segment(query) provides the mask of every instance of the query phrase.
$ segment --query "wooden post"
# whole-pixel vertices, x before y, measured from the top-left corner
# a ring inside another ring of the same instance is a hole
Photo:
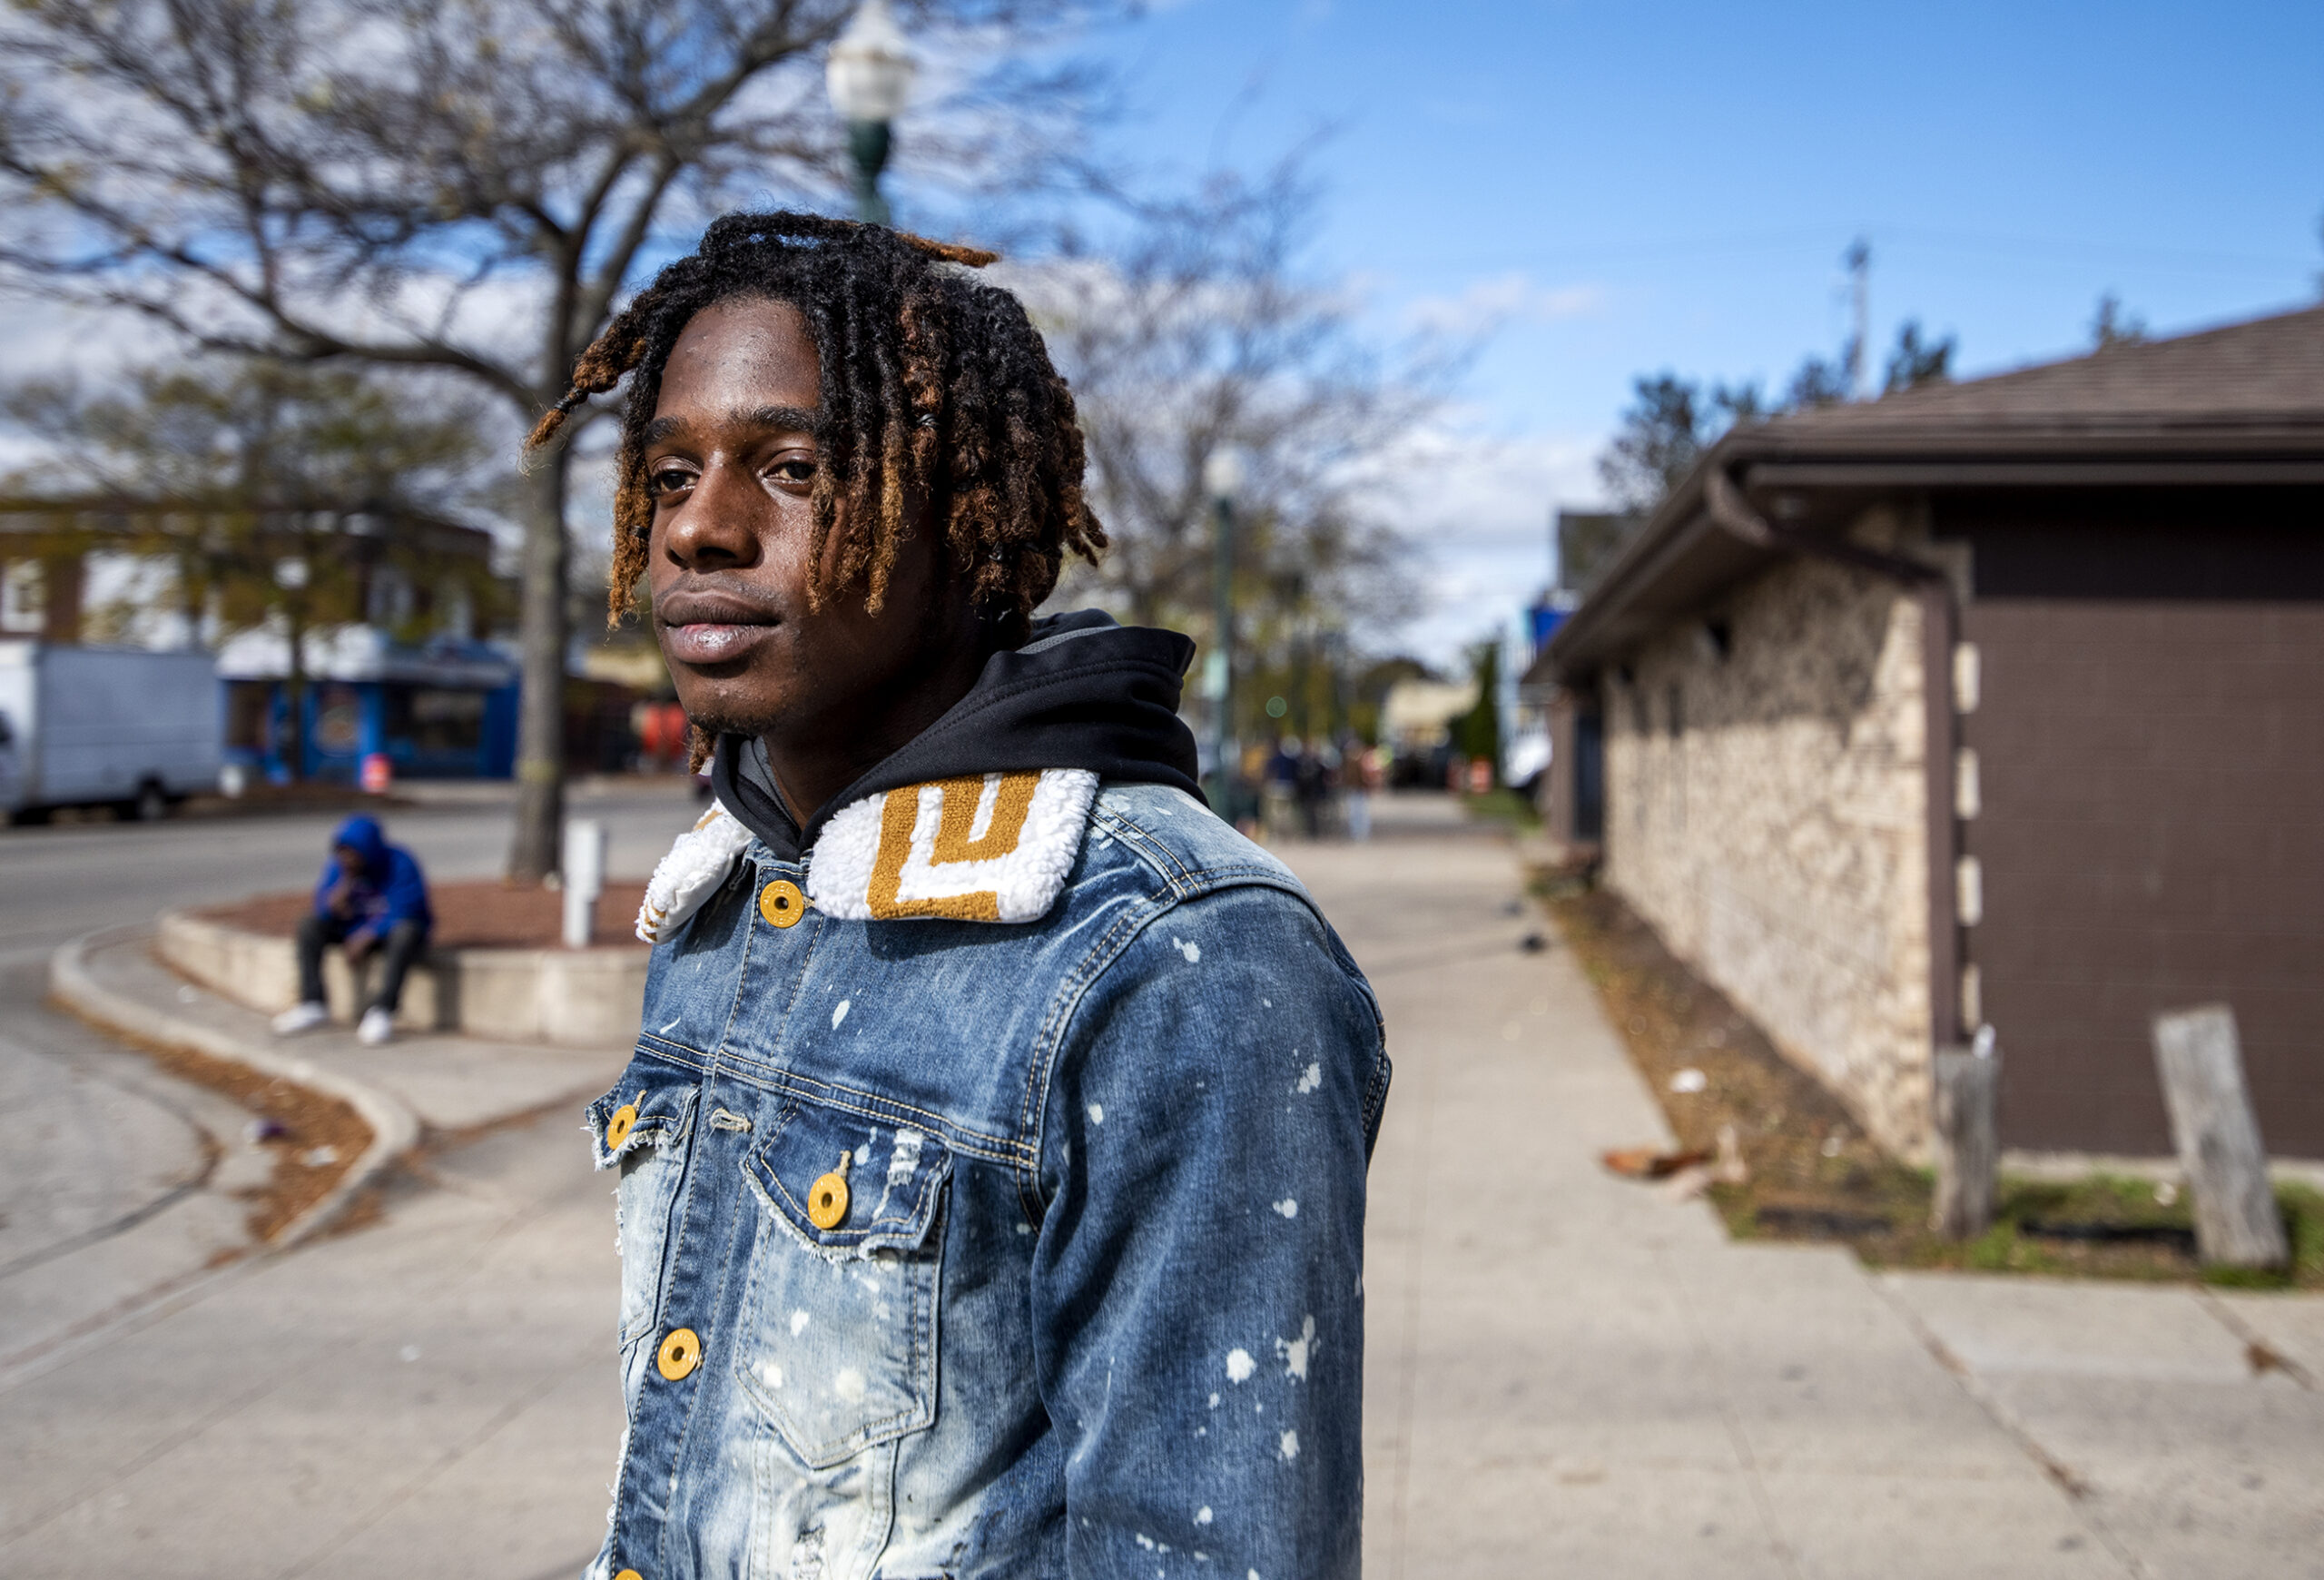
[[[1933,1126],[1937,1180],[1931,1215],[1931,1229],[1955,1239],[1974,1239],[1991,1227],[1995,1205],[1998,1150],[1996,1114],[2000,1058],[1988,1033],[1981,1032],[1978,1047],[1942,1049],[1935,1055]]]
[[[2208,1264],[2243,1268],[2280,1267],[2289,1255],[2281,1218],[2270,1186],[2261,1139],[2241,1070],[2238,1032],[2231,1008],[2221,1003],[2157,1014],[2152,1026],[2157,1061],[2179,1158],[2193,1192],[2197,1240],[2201,1258]]]

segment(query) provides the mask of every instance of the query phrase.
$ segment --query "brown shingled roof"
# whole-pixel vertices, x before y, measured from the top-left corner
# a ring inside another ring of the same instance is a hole
[[[2118,346],[2060,362],[1796,414],[1730,430],[1711,449],[1614,558],[1581,607],[1554,634],[1525,676],[1529,682],[1574,676],[1787,549],[1718,526],[1707,505],[1707,479],[1716,469],[1756,509],[1787,518],[1793,533],[1836,533],[1855,504],[1890,489],[2324,483],[2324,306],[2167,340]]]
[[[1865,403],[1837,405],[1774,420],[1762,431],[1793,440],[1833,437],[1906,423],[1921,428],[2032,422],[2047,426],[2324,417],[2324,307],[2317,307],[2167,340],[2120,345],[2069,360],[1966,381],[1925,386]]]

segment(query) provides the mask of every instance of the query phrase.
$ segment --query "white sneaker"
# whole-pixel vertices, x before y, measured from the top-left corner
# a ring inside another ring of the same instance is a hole
[[[295,1035],[328,1024],[330,1013],[326,1004],[306,1001],[276,1015],[271,1022],[271,1030],[279,1036]]]
[[[376,1046],[388,1042],[393,1035],[393,1018],[391,1012],[382,1007],[374,1006],[365,1012],[358,1027],[357,1035],[359,1042],[366,1045]]]

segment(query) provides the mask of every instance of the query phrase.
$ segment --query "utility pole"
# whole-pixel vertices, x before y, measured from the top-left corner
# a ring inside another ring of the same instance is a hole
[[[1868,372],[1869,329],[1868,294],[1870,250],[1867,238],[1858,237],[1844,253],[1843,262],[1850,273],[1854,326],[1849,350],[1848,365],[1851,396],[1856,400],[1866,399],[1870,394]]]

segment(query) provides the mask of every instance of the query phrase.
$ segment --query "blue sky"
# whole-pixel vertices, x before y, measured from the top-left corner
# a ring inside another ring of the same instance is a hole
[[[1256,172],[1308,142],[1324,199],[1308,264],[1318,277],[1356,286],[1370,332],[1394,341],[1421,323],[1499,323],[1439,422],[1383,459],[1405,486],[1382,504],[1422,548],[1430,612],[1409,629],[1372,637],[1443,661],[1511,617],[1549,577],[1548,521],[1556,507],[1597,502],[1594,459],[1642,371],[1781,383],[1807,353],[1834,354],[1849,325],[1838,258],[1854,237],[1869,238],[1875,353],[1907,317],[1958,340],[1957,370],[1969,376],[2081,351],[2099,295],[2110,291],[2161,334],[2312,302],[2324,268],[2324,4],[1620,4],[1614,0],[1152,0],[1147,13],[1084,40],[1117,71],[1128,107],[1108,135],[1114,152],[1167,183],[1222,163]],[[18,370],[164,351],[151,327],[124,323],[101,337],[77,317],[0,302],[0,346]]]
[[[1131,104],[1117,136],[1128,157],[1184,174],[1216,160],[1257,168],[1317,132],[1324,202],[1311,264],[1363,284],[1376,331],[1493,309],[1502,324],[1462,388],[1447,439],[1426,464],[1450,469],[1407,524],[1431,547],[1439,606],[1412,638],[1437,653],[1500,617],[1512,583],[1545,578],[1547,512],[1595,493],[1590,459],[1645,370],[1781,381],[1806,352],[1833,353],[1848,328],[1838,254],[1859,233],[1870,239],[1873,341],[1884,350],[1905,317],[1958,338],[1957,368],[1972,375],[2080,351],[2102,291],[2163,334],[2313,301],[2324,264],[2324,5],[1616,4],[1602,0],[1352,4],[1343,0],[1182,0],[1107,35]]]

